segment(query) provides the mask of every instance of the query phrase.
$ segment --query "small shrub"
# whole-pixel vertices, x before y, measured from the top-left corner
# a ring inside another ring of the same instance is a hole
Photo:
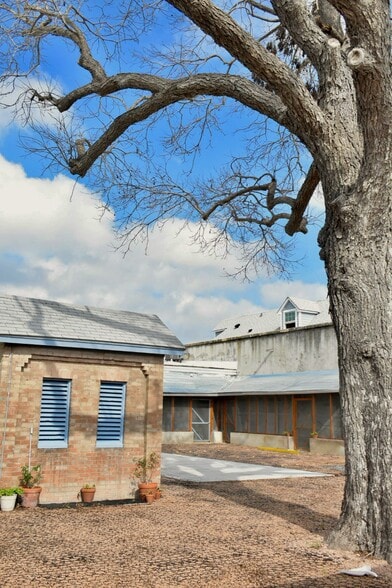
[[[8,488],[0,488],[0,496],[11,496],[15,494],[19,495],[23,494],[23,489],[19,487],[10,487]]]
[[[41,465],[37,465],[32,467],[26,465],[21,467],[22,475],[20,482],[21,486],[27,488],[32,488],[38,485],[42,477]]]

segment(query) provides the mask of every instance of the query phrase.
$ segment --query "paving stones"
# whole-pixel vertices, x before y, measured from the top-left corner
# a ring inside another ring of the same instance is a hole
[[[11,513],[0,513],[0,588],[17,588],[21,585],[37,588],[211,588],[349,588],[378,586],[383,588],[392,587],[391,568],[381,561],[369,559],[353,554],[328,550],[324,540],[339,515],[344,478],[341,473],[333,477],[225,482],[199,484],[162,480],[163,498],[152,505],[130,504],[51,509],[17,509]],[[308,457],[295,456],[295,462],[250,448],[234,448],[230,446],[181,446],[180,451],[202,452],[202,456],[257,463],[326,471],[327,465],[339,465],[339,461],[324,460],[314,462]],[[367,577],[356,578],[336,574],[339,570],[357,567],[368,563],[379,575],[378,579]]]

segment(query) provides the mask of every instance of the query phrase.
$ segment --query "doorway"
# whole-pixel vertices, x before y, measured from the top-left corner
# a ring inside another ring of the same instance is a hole
[[[194,436],[194,441],[201,441],[210,442],[210,400],[193,398],[192,401],[192,429]]]
[[[296,448],[308,451],[310,450],[310,446],[309,441],[311,433],[313,430],[313,405],[312,398],[294,398],[294,440]]]

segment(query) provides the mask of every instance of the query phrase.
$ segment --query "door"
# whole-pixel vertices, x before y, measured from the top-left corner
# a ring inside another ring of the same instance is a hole
[[[312,398],[305,398],[303,399],[294,399],[294,435],[295,445],[297,449],[310,450],[309,441],[311,433],[313,429],[313,423]]]
[[[194,441],[210,441],[210,400],[193,398],[192,401],[192,430],[194,434]]]

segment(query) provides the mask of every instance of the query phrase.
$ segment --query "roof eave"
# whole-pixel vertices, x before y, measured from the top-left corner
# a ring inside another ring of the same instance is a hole
[[[21,336],[13,335],[0,335],[0,342],[18,345],[27,345],[51,347],[56,347],[105,351],[113,351],[131,353],[137,353],[157,355],[182,355],[185,349],[184,347],[159,346],[139,344],[120,343],[100,341],[67,339],[40,337]]]

